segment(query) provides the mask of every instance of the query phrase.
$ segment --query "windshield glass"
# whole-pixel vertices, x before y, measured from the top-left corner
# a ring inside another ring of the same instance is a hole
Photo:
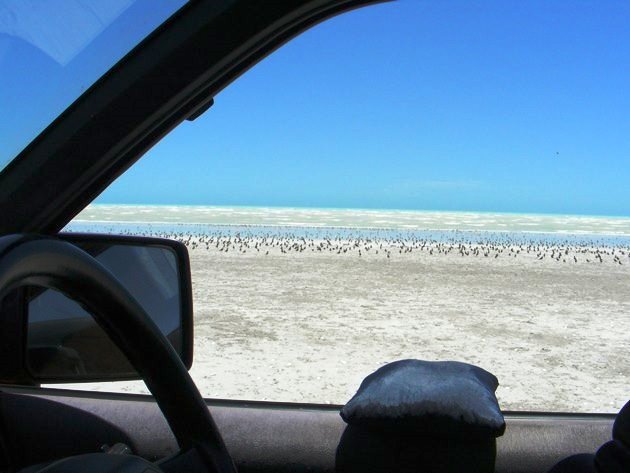
[[[148,0],[77,0],[58,2],[48,2],[29,0],[0,0],[0,109],[4,115],[10,114],[10,120],[3,119],[0,128],[0,171],[61,113],[118,61],[183,5],[186,0],[163,0],[159,2]]]

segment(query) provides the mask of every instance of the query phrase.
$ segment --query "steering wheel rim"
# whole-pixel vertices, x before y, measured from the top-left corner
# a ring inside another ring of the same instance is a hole
[[[19,234],[0,237],[0,300],[12,290],[25,285],[36,285],[60,291],[85,306],[126,357],[142,378],[165,417],[182,451],[194,449],[198,453],[207,471],[213,473],[236,473],[236,468],[213,418],[200,393],[175,350],[137,301],[107,269],[91,256],[74,245],[52,237]],[[177,385],[176,391],[169,388]]]

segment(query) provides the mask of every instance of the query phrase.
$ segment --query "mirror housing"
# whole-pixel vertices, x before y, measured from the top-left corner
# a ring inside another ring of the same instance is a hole
[[[74,383],[141,379],[120,351],[86,310],[73,300],[54,290],[40,287],[28,287],[18,290],[19,307],[23,317],[23,378],[29,379],[29,384]],[[146,237],[68,233],[58,237],[77,246],[95,258],[116,277],[145,310],[152,320],[175,348],[187,369],[192,366],[193,346],[192,293],[188,252],[184,244],[173,240]]]

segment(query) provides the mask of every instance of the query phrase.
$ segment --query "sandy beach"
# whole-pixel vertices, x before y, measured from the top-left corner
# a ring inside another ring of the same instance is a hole
[[[560,248],[548,247],[542,260],[539,251],[498,245],[492,251],[473,244],[464,251],[435,244],[409,244],[372,242],[358,249],[355,241],[329,242],[332,249],[313,249],[327,243],[314,241],[310,247],[298,239],[273,246],[254,239],[216,246],[188,239],[193,273],[195,308],[195,360],[192,372],[204,395],[211,397],[344,404],[355,391],[363,377],[385,363],[399,359],[456,360],[477,364],[499,377],[498,399],[505,410],[589,411],[594,412],[616,411],[628,400],[630,371],[624,355],[630,343],[630,258],[627,253],[605,254],[606,249],[563,248],[559,259]],[[594,254],[603,254],[602,263]]]
[[[90,206],[71,227],[72,231],[150,235],[178,239],[187,245],[191,258],[195,319],[195,357],[191,372],[204,396],[218,398],[343,404],[353,395],[363,378],[385,363],[400,359],[457,360],[476,364],[495,374],[499,380],[498,398],[504,410],[617,412],[630,396],[630,369],[624,357],[630,342],[630,219],[620,217],[306,209],[134,206]],[[90,389],[147,392],[142,382],[75,386]]]

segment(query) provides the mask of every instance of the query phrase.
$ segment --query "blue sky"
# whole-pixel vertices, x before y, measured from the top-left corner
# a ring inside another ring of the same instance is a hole
[[[194,122],[180,125],[96,200],[102,203],[131,203],[417,209],[630,215],[630,28],[630,3],[623,1],[435,1],[403,0],[346,13],[306,32],[257,65],[216,97],[215,106]]]

